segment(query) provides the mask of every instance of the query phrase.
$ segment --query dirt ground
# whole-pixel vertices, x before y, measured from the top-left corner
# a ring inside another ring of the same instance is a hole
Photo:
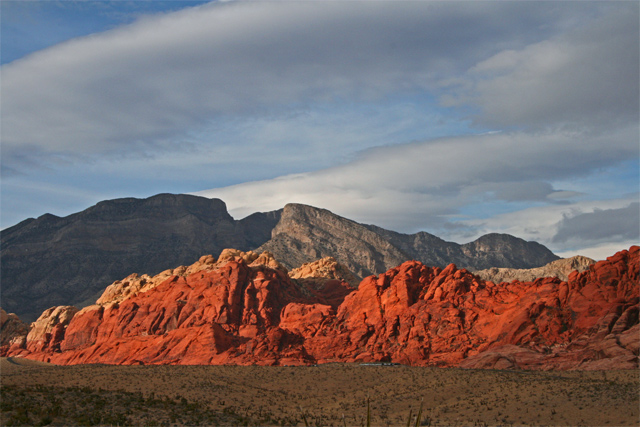
[[[576,426],[640,426],[639,401],[640,371],[580,371],[560,372],[472,370],[399,366],[366,366],[350,364],[330,364],[313,367],[204,366],[119,366],[97,365],[59,366],[13,358],[0,360],[2,395],[2,425],[10,424],[26,412],[30,423],[117,424],[110,418],[75,421],[68,409],[81,410],[83,405],[96,405],[111,414],[121,412],[127,423],[143,425],[319,425],[358,426],[366,423],[368,398],[371,425],[380,426],[406,425],[411,413],[414,420],[422,402],[420,425],[443,426],[529,425]],[[41,407],[57,402],[55,416],[36,420],[34,411],[7,402],[7,395],[15,402],[21,399]],[[86,403],[75,405],[74,398]],[[92,401],[84,399],[88,394],[94,397]]]

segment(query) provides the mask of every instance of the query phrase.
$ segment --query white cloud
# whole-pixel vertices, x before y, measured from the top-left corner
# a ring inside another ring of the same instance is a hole
[[[553,181],[589,174],[594,169],[612,167],[630,157],[639,156],[634,127],[607,135],[583,135],[561,132],[532,134],[522,133],[504,133],[440,139],[368,150],[355,160],[347,164],[311,173],[283,176],[276,179],[248,183],[197,193],[209,197],[217,197],[226,201],[232,215],[241,217],[256,211],[277,210],[290,201],[323,207],[360,222],[376,224],[396,231],[413,232],[423,229],[457,241],[469,240],[489,232],[505,232],[551,244],[563,215],[574,215],[585,210],[585,206],[604,208],[612,203],[608,201],[576,202],[572,200],[582,194],[554,187]],[[567,246],[557,241],[553,249],[561,250]],[[615,208],[628,206],[630,199],[626,199]],[[586,235],[583,244],[595,242]],[[465,217],[465,212],[473,212],[471,217]],[[481,218],[483,209],[487,218]]]

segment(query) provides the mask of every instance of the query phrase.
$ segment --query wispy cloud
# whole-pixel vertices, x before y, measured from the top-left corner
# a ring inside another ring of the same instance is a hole
[[[456,75],[507,46],[517,49],[542,37],[539,26],[548,21],[553,11],[558,28],[574,14],[589,16],[597,6],[547,8],[515,4],[460,5],[428,2],[388,3],[335,2],[331,3],[242,3],[212,4],[139,20],[131,25],[87,37],[70,40],[2,67],[3,125],[3,161],[19,165],[22,152],[45,164],[54,155],[71,157],[116,155],[126,149],[129,156],[179,149],[181,141],[194,129],[205,129],[212,121],[228,115],[260,117],[266,112],[291,111],[319,103],[378,102],[398,93],[412,94],[430,88],[445,76]]]
[[[612,10],[590,25],[522,48],[504,50],[480,62],[469,69],[465,76],[453,83],[453,92],[442,97],[446,106],[469,104],[481,109],[476,119],[494,126],[535,128],[557,126],[573,129],[597,129],[602,131],[637,120],[640,68],[638,33],[638,7],[631,7]]]
[[[224,199],[234,215],[243,216],[257,210],[267,211],[277,209],[287,202],[296,202],[322,206],[342,215],[367,223],[373,223],[399,231],[412,232],[424,229],[458,240],[479,237],[478,232],[504,231],[513,232],[514,228],[499,223],[505,219],[499,215],[528,208],[532,203],[552,215],[552,223],[546,223],[539,217],[517,218],[522,221],[516,235],[537,238],[561,250],[567,247],[560,241],[554,241],[552,232],[565,215],[575,209],[575,204],[585,194],[553,186],[554,181],[583,176],[596,169],[613,168],[620,162],[639,155],[635,126],[607,135],[579,135],[569,132],[559,132],[530,134],[522,132],[480,135],[455,138],[446,138],[367,150],[351,163],[311,173],[298,174],[207,191],[199,194]],[[536,232],[524,232],[526,227],[530,230],[541,229]],[[495,222],[490,218],[502,218]]]

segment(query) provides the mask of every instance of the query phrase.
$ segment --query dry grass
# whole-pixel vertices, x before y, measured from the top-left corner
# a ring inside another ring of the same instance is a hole
[[[40,407],[53,390],[69,401],[95,395],[95,400],[107,399],[111,413],[124,413],[130,424],[178,425],[183,424],[216,425],[305,425],[305,420],[310,425],[364,425],[367,418],[367,397],[370,401],[371,426],[406,425],[410,413],[417,414],[422,399],[421,425],[435,425],[515,425],[618,426],[639,425],[639,371],[589,371],[555,372],[472,370],[395,366],[368,366],[332,364],[315,367],[199,366],[127,366],[83,365],[63,367],[13,359],[13,364],[4,359],[0,362],[3,402],[7,391],[36,395]],[[2,424],[14,413],[3,409]],[[127,404],[128,400],[138,402],[137,406]],[[149,413],[158,414],[154,419]]]

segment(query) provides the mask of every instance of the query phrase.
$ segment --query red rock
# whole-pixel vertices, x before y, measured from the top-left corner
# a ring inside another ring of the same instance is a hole
[[[16,353],[25,348],[26,346],[26,338],[29,331],[29,325],[23,322],[13,313],[7,313],[2,309],[0,307],[0,356],[5,356],[10,352]]]
[[[173,270],[168,274],[144,280],[131,276],[105,292],[100,304],[82,309],[68,322],[49,309],[27,338],[28,357],[64,364],[89,363],[138,364],[301,364],[333,362],[368,362],[387,361],[414,365],[459,366],[470,368],[525,369],[587,369],[638,368],[639,337],[638,333],[640,248],[634,247],[595,264],[582,273],[572,273],[566,283],[556,278],[539,278],[532,282],[491,283],[450,265],[445,269],[428,267],[411,260],[381,275],[364,278],[356,291],[341,279],[316,277],[314,283],[291,279],[285,270],[271,256],[228,251],[216,261],[205,256],[195,265]]]

